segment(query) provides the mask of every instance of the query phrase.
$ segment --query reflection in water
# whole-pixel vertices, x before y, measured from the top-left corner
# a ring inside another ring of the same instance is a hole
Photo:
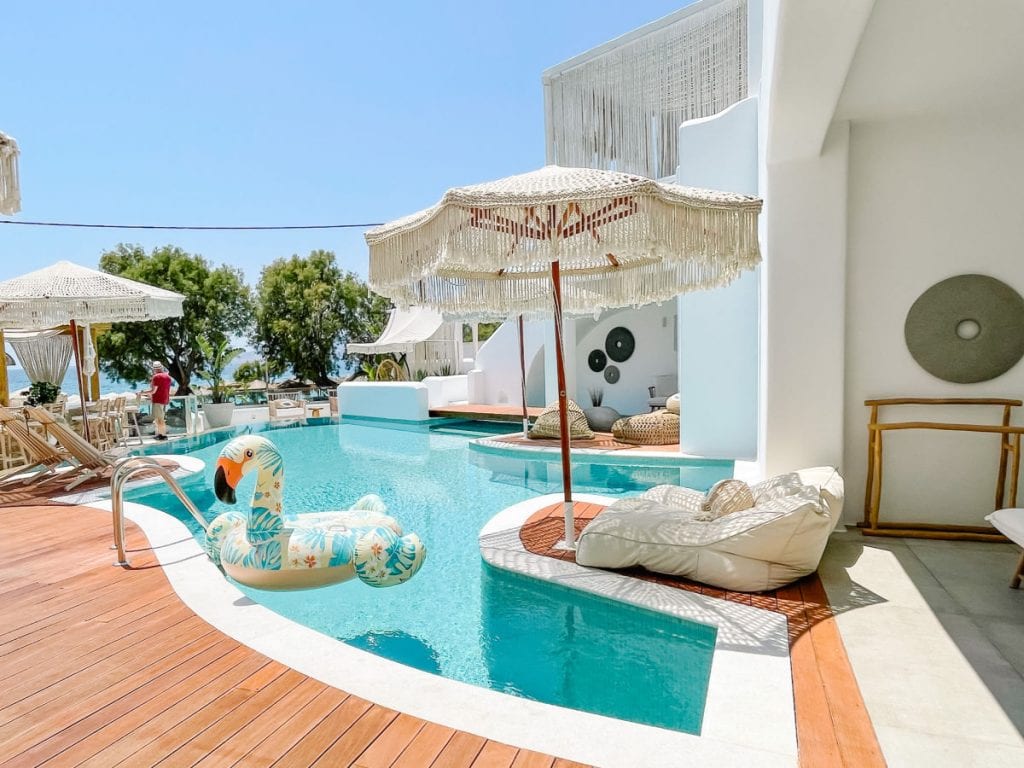
[[[483,600],[482,644],[492,688],[545,702],[692,733],[699,734],[716,634],[715,629],[521,576],[484,565],[482,574]]]
[[[339,637],[337,639],[353,646],[429,673],[440,674],[441,668],[437,654],[429,645],[419,638],[399,630],[388,630],[386,631],[370,631],[351,638]]]

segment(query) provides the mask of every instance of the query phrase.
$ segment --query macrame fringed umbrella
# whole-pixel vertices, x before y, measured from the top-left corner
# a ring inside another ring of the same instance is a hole
[[[88,365],[95,372],[95,353],[91,351],[91,341],[87,324],[157,320],[181,316],[184,297],[177,293],[61,260],[54,265],[0,283],[0,329],[40,330],[70,325],[72,350],[75,358],[83,413],[83,429],[87,438],[89,431],[83,373]],[[86,332],[80,343],[79,328],[83,323]]]
[[[20,191],[18,173],[18,159],[19,151],[17,142],[11,137],[0,131],[0,214],[9,215],[19,212],[21,208]]]
[[[723,286],[760,262],[756,224],[762,201],[752,197],[659,183],[636,175],[590,169],[550,167],[488,183],[450,189],[436,206],[365,233],[370,252],[369,286],[401,306],[422,304],[451,315],[505,317],[554,311],[567,547],[572,547],[574,538],[564,357],[562,346],[562,312],[583,313],[666,300],[686,292]]]

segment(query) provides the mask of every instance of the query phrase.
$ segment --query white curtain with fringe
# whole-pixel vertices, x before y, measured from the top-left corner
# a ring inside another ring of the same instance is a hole
[[[747,96],[747,0],[723,0],[650,32],[550,77],[551,131],[555,153],[551,161],[563,166],[591,167],[635,173],[656,179],[675,175],[678,162],[677,146],[679,125],[684,121],[713,115]]]
[[[58,330],[31,332],[5,331],[5,338],[11,345],[19,362],[32,382],[46,381],[60,386],[64,379],[72,356],[72,347],[70,335]]]

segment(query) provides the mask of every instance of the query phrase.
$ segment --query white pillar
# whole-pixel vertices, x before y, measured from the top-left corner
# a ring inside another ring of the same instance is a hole
[[[757,452],[759,343],[759,276],[757,271],[746,273],[726,287],[678,296],[679,379],[681,408],[680,449],[685,452],[708,457],[753,459]],[[758,99],[749,98],[712,117],[683,123],[679,131],[679,166],[676,180],[681,184],[755,195],[758,191]]]

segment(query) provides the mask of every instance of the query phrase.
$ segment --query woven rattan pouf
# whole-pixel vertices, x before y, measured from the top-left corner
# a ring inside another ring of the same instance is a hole
[[[615,438],[623,442],[647,445],[669,445],[678,444],[680,439],[680,417],[665,410],[660,410],[652,413],[627,417],[617,420],[612,427],[612,433]]]
[[[559,412],[557,402],[547,406],[539,416],[527,436],[536,439],[560,439]],[[585,415],[578,405],[570,399],[567,403],[569,431],[571,439],[592,439],[594,435],[589,426]]]

